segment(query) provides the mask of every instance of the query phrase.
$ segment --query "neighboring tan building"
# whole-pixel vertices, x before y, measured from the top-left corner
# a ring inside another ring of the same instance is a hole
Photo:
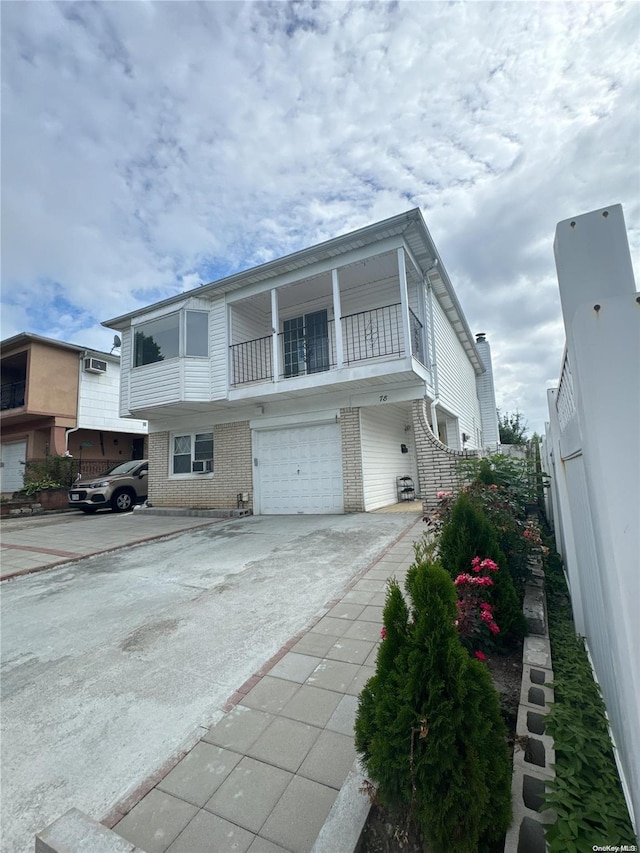
[[[1,380],[0,411],[1,443],[1,490],[4,495],[22,489],[25,462],[68,453],[76,459],[107,465],[130,459],[144,458],[144,440],[148,429],[145,421],[120,418],[119,411],[120,360],[119,356],[27,333],[22,333],[1,342],[0,372]]]
[[[429,455],[435,447],[447,464],[457,454],[483,447],[485,427],[495,448],[496,409],[492,382],[484,384],[481,400],[477,384],[487,369],[419,209],[413,210],[103,323],[122,336],[121,414],[149,420],[149,500],[154,506],[231,507],[240,499],[259,514],[367,512],[396,502],[410,481],[426,503],[433,502],[438,477]]]

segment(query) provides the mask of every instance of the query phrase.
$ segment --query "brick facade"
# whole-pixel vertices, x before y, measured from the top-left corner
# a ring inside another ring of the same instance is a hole
[[[364,501],[360,420],[360,408],[341,408],[340,413],[340,418],[342,449],[343,486],[344,512],[364,512]]]
[[[248,421],[214,426],[214,475],[181,479],[168,478],[170,436],[168,432],[150,434],[148,438],[149,478],[149,500],[154,506],[200,508],[231,508],[236,506],[238,493],[247,492],[249,496],[248,508],[253,508],[253,477],[251,433]],[[419,489],[425,512],[433,509],[437,503],[436,493],[441,490],[457,492],[463,483],[457,468],[459,460],[477,455],[474,451],[459,451],[451,449],[437,439],[429,427],[424,400],[413,401],[412,411],[418,470]],[[341,408],[340,415],[342,453],[344,509],[346,513],[364,511],[364,500],[360,416],[360,408]]]
[[[253,509],[253,477],[251,433],[248,421],[214,425],[214,476],[203,475],[180,479],[168,478],[170,433],[166,432],[150,434],[148,443],[149,475],[149,502],[155,506],[216,509],[237,507],[237,493],[248,492],[249,502],[245,508]]]
[[[412,405],[412,411],[419,480],[419,492],[422,497],[424,511],[428,512],[437,506],[437,491],[450,491],[457,494],[463,484],[463,480],[458,470],[458,462],[462,459],[477,456],[477,451],[456,451],[439,441],[430,428],[426,413],[426,404],[424,400],[415,400]]]

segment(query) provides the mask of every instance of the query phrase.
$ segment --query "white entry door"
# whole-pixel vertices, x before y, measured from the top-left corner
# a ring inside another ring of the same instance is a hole
[[[260,514],[340,513],[344,511],[342,483],[342,466],[340,428],[336,423],[294,427],[284,429],[256,431],[254,447],[257,463],[254,473],[258,487],[259,509]]]
[[[23,480],[25,468],[26,452],[26,441],[20,441],[16,442],[1,443],[0,487],[1,493],[11,493],[22,489],[24,484]]]

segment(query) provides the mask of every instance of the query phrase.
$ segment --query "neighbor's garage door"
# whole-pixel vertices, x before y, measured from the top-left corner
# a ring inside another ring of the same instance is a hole
[[[260,514],[343,513],[342,469],[340,429],[337,424],[316,425],[274,430],[257,431],[255,443],[257,463],[254,473],[257,479],[259,494],[259,510]]]
[[[23,488],[23,479],[25,467],[26,451],[26,441],[21,441],[17,442],[9,442],[1,444],[0,487],[1,493],[8,493],[17,491]]]

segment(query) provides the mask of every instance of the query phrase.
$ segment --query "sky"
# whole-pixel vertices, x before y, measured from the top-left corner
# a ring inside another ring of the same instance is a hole
[[[100,322],[415,207],[421,209],[473,332],[485,332],[491,344],[498,406],[504,412],[520,412],[531,431],[542,432],[548,416],[545,389],[558,383],[564,336],[552,246],[557,222],[607,205],[622,203],[634,260],[640,250],[640,4],[633,2],[303,2],[11,2],[0,2],[2,50],[2,285],[1,338],[25,331],[109,351],[114,336]]]

